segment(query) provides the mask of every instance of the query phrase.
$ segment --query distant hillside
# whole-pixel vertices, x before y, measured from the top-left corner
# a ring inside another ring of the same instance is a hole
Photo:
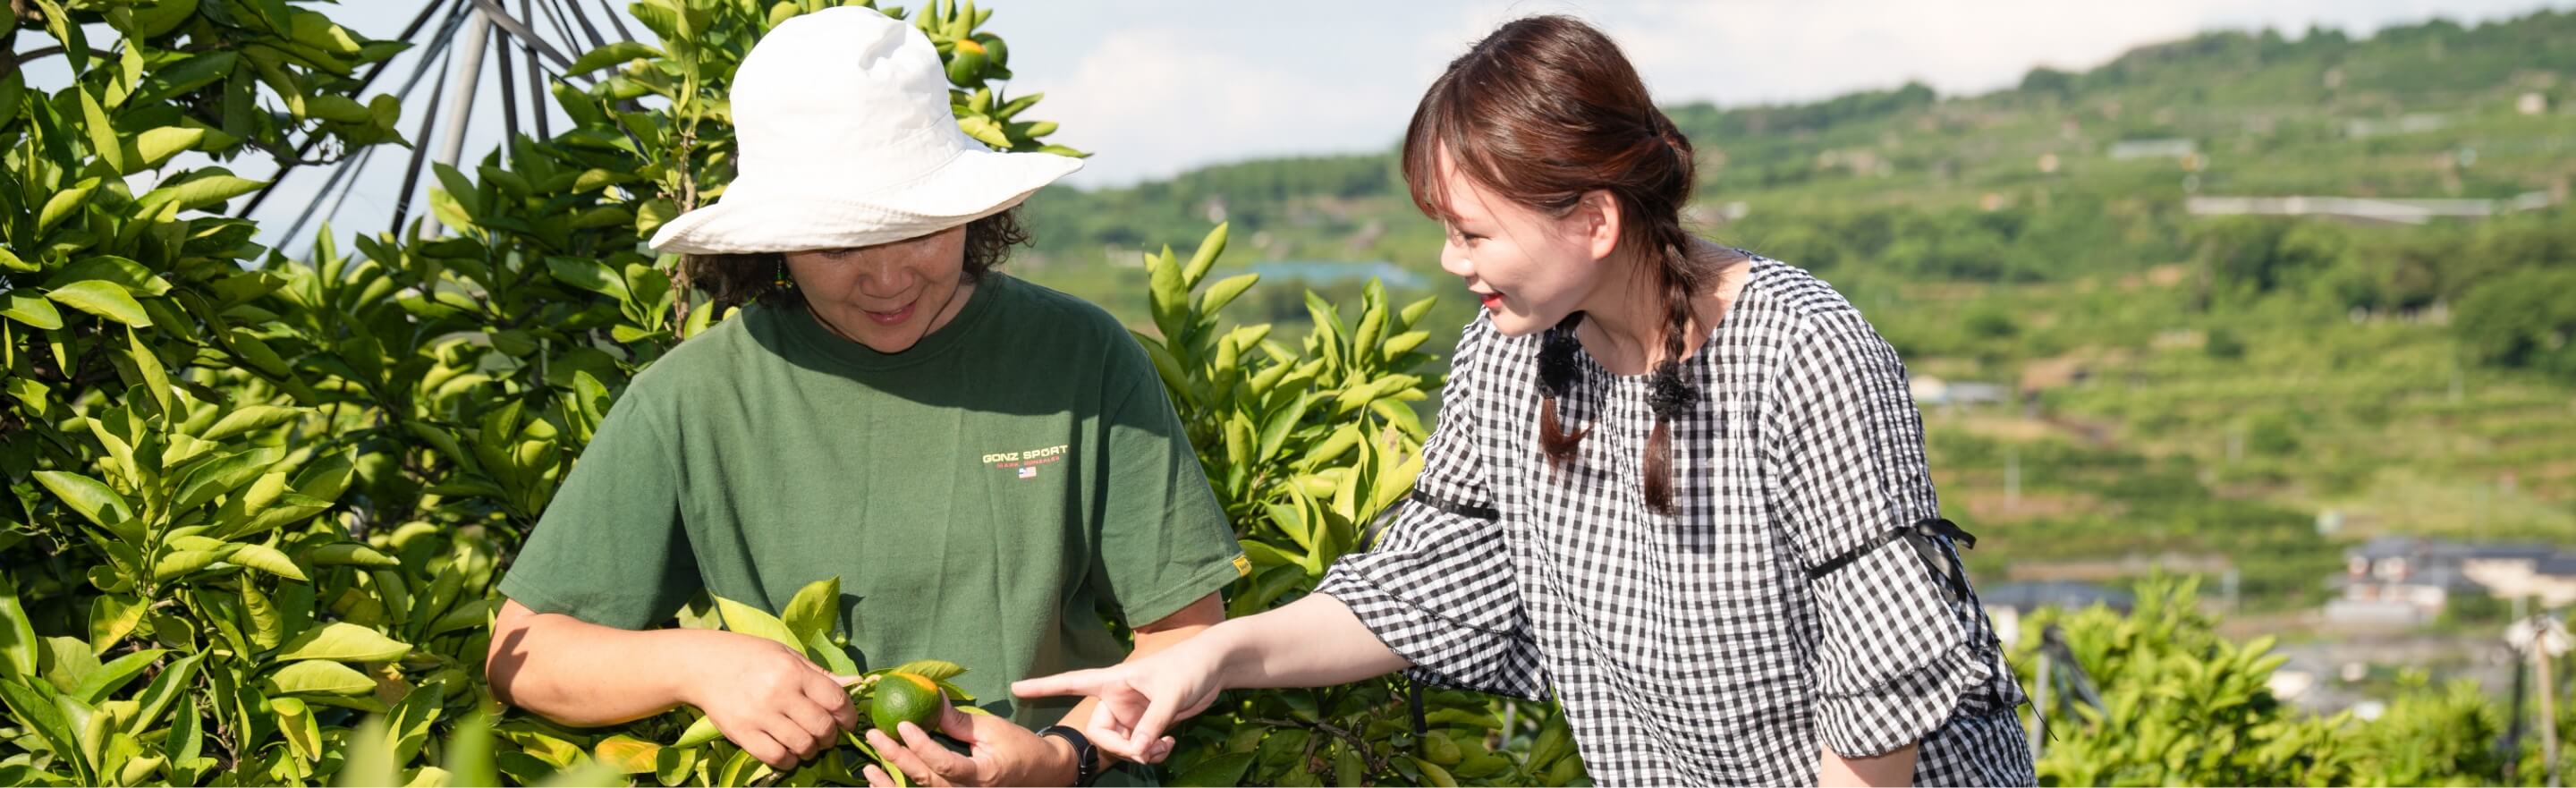
[[[1760,245],[1790,230],[1766,219],[1899,206],[1934,209],[2037,207],[2071,199],[2082,210],[2170,211],[2180,207],[2185,171],[2172,159],[2114,161],[2108,151],[2121,140],[2183,139],[2194,145],[2195,188],[2206,195],[2327,193],[2400,197],[2507,197],[2564,184],[2576,159],[2576,127],[2567,111],[2576,96],[2576,12],[2548,11],[2470,27],[2442,20],[2386,29],[2362,40],[2321,28],[2292,40],[2276,32],[2216,32],[2139,49],[2080,74],[2035,68],[2014,88],[1976,96],[1943,97],[1919,83],[1800,104],[1722,108],[1700,102],[1667,109],[1703,153],[1702,223],[1737,242]],[[1106,250],[1198,237],[1220,216],[1233,222],[1237,239],[1261,237],[1270,256],[1316,259],[1383,259],[1425,265],[1427,227],[1406,203],[1389,154],[1267,159],[1198,169],[1172,179],[1092,192],[1056,188],[1029,204],[1048,258],[1095,258]],[[2549,105],[2542,117],[2518,116],[2513,104],[2530,92]],[[2152,263],[2173,257],[2164,253],[2116,263]]]

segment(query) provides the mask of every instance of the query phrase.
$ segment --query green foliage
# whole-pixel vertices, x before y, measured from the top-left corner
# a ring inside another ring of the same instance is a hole
[[[1431,358],[1418,349],[1432,334],[1416,327],[1433,303],[1427,299],[1396,308],[1376,281],[1369,282],[1351,319],[1313,292],[1305,295],[1311,330],[1295,347],[1270,339],[1270,324],[1225,326],[1220,313],[1259,280],[1254,273],[1205,282],[1228,238],[1221,224],[1185,263],[1168,249],[1145,260],[1154,333],[1136,336],[1151,356],[1251,561],[1249,575],[1228,591],[1228,615],[1249,616],[1310,592],[1336,558],[1363,547],[1370,524],[1411,490],[1427,433],[1409,403],[1426,399],[1428,379],[1414,373]],[[1426,730],[1414,733],[1403,679],[1381,678],[1339,687],[1236,693],[1178,731],[1182,743],[1167,766],[1177,785],[1564,784],[1582,774],[1562,718],[1541,706],[1452,691],[1426,691]]]
[[[2576,268],[2563,265],[2576,257],[2562,258],[2560,267],[2529,269],[2502,275],[2471,290],[2460,303],[2456,327],[2463,340],[2479,360],[2500,366],[2532,369],[2566,381],[2576,382]]]
[[[2101,707],[2077,704],[2060,692],[2042,713],[2052,734],[2038,767],[2043,785],[2307,785],[2341,783],[2348,756],[2335,731],[2345,720],[2308,718],[2274,699],[2265,682],[2285,658],[2270,654],[2270,637],[2240,645],[2216,636],[2210,619],[2198,610],[2194,584],[2149,583],[2140,590],[2133,613],[2124,617],[2099,607],[2070,614],[2049,609],[2026,620],[2013,663],[2027,670],[2048,627],[2061,627],[2070,653],[2100,690]]]
[[[2346,741],[2353,760],[2350,778],[2357,784],[2392,785],[2491,785],[2506,774],[2502,750],[2494,745],[2505,734],[2505,713],[2470,680],[2461,680],[2435,689],[2421,671],[2409,671],[2400,677],[2400,692],[2380,719],[2357,727]],[[2537,784],[2540,778],[2538,758],[2524,758],[2529,767],[2516,774],[2512,784]]]
[[[43,30],[68,48],[72,81],[58,90],[29,90],[13,69],[0,92],[1,283],[0,465],[11,493],[0,513],[0,604],[2,782],[13,784],[439,784],[603,779],[742,784],[760,777],[729,744],[655,751],[690,721],[670,715],[614,730],[571,732],[527,716],[491,717],[482,671],[497,572],[632,373],[715,317],[679,296],[664,261],[638,254],[641,237],[730,178],[728,139],[722,79],[768,25],[821,4],[647,0],[634,8],[663,44],[617,44],[584,57],[585,66],[618,69],[591,92],[554,88],[575,127],[550,140],[518,139],[471,171],[441,167],[432,208],[455,236],[361,236],[348,257],[327,230],[310,260],[294,261],[250,245],[251,223],[206,213],[261,186],[213,165],[171,173],[166,162],[185,149],[222,161],[253,151],[282,155],[306,141],[343,153],[396,138],[392,97],[353,101],[354,69],[391,56],[401,45],[369,41],[283,0],[37,4]],[[985,81],[1008,76],[1006,46],[977,28],[989,12],[941,4],[915,19],[946,52],[973,41],[983,62],[950,69],[960,125],[1003,148],[1040,149],[1051,125],[1018,120],[1035,97],[998,101]],[[774,623],[822,661],[849,667],[810,603]],[[789,779],[849,782],[832,759]],[[665,111],[625,111],[626,98],[666,98]],[[81,26],[103,24],[120,38],[91,43]],[[725,621],[767,620],[744,607]]]
[[[637,251],[658,224],[721,192],[734,156],[724,97],[730,73],[764,29],[827,3],[643,0],[632,10],[660,42],[615,44],[584,55],[574,69],[601,77],[593,89],[553,88],[574,127],[550,139],[515,138],[473,167],[438,169],[431,209],[451,235],[362,235],[347,253],[327,229],[308,261],[250,247],[248,222],[195,214],[260,186],[212,167],[172,174],[138,198],[123,179],[190,147],[223,158],[321,136],[345,151],[393,139],[391,99],[350,103],[348,70],[392,54],[292,5],[233,1],[45,12],[127,31],[114,60],[88,59],[76,24],[51,28],[74,52],[74,85],[50,97],[8,85],[7,236],[6,393],[0,461],[11,482],[0,642],[8,782],[120,784],[849,783],[872,756],[859,738],[791,775],[770,774],[688,708],[613,728],[576,731],[495,708],[481,682],[497,569],[545,505],[626,382],[671,346],[720,318],[671,282],[674,261]],[[1399,309],[1371,286],[1351,321],[1310,295],[1311,334],[1293,347],[1217,318],[1254,278],[1204,283],[1225,242],[1221,230],[1186,264],[1165,253],[1148,265],[1157,332],[1142,335],[1245,536],[1255,571],[1231,596],[1244,613],[1302,594],[1410,484],[1424,432],[1409,403],[1426,399],[1424,301]],[[1466,695],[1437,693],[1431,734],[1417,742],[1404,723],[1400,683],[1384,679],[1354,688],[1246,696],[1192,729],[1177,780],[1562,782],[1580,774],[1563,721]],[[1037,96],[1003,97],[988,81],[1009,77],[1007,44],[979,28],[991,11],[937,2],[912,18],[947,58],[960,128],[997,148],[1079,154],[1041,141],[1054,126],[1022,118]],[[774,615],[722,599],[681,611],[681,622],[775,638],[838,672],[851,673],[826,580]],[[962,703],[951,664],[897,666],[933,678]],[[1522,752],[1489,752],[1509,736]]]
[[[2286,658],[2270,654],[2270,636],[2239,644],[2219,636],[2200,606],[2194,582],[2153,579],[2141,585],[2134,610],[2126,617],[2102,607],[2073,612],[2050,609],[2026,619],[2011,662],[2031,682],[2045,631],[2060,629],[2067,650],[2099,690],[2100,706],[2084,704],[2057,688],[2042,712],[2049,723],[2038,773],[2042,785],[2459,785],[2538,784],[2544,774],[2535,733],[2515,753],[2518,771],[2506,773],[2506,751],[2499,747],[2507,712],[2469,680],[2435,688],[2419,670],[2401,674],[2393,699],[2376,719],[2365,721],[2346,713],[2325,717],[2303,714],[2274,697],[2266,684]],[[2563,736],[2572,729],[2569,716],[2556,722]]]

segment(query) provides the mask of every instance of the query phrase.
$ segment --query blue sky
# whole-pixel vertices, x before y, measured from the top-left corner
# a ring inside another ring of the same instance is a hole
[[[1016,74],[1011,93],[1046,92],[1029,116],[1061,122],[1056,140],[1096,154],[1069,182],[1086,187],[1121,185],[1210,164],[1274,155],[1375,150],[1392,146],[1421,90],[1445,62],[1502,21],[1526,14],[1560,12],[1583,16],[1613,34],[1664,103],[1710,99],[1722,105],[1809,100],[1921,79],[1946,94],[1980,92],[2010,85],[2034,65],[2082,70],[2131,48],[2211,29],[2274,27],[2293,34],[2319,24],[2356,34],[2440,16],[2469,23],[2576,5],[2576,0],[2155,0],[2151,2],[2066,2],[2062,0],[1629,0],[1413,0],[1406,2],[1212,2],[1208,0],[1096,0],[1089,2],[989,0],[990,29],[1009,40]],[[341,231],[382,229],[401,184],[386,151],[364,177],[338,217]],[[366,35],[390,37],[421,7],[422,0],[350,0],[331,13]],[[466,156],[477,158],[499,142],[497,72],[486,67]],[[278,232],[321,186],[323,173],[295,172],[260,214]],[[60,86],[59,58],[29,69],[33,85]],[[428,106],[426,84],[405,107],[405,131]],[[266,177],[259,166],[242,166],[244,176]]]

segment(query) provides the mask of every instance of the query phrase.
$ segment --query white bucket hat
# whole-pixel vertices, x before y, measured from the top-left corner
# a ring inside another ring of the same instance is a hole
[[[732,81],[731,102],[739,153],[737,175],[715,203],[688,212],[661,226],[650,243],[657,252],[693,254],[755,253],[860,247],[923,236],[1007,210],[1040,188],[1082,167],[1081,159],[1050,154],[994,152],[960,131],[949,106],[948,84],[935,47],[921,31],[870,8],[837,7],[788,19],[769,32],[742,61]]]

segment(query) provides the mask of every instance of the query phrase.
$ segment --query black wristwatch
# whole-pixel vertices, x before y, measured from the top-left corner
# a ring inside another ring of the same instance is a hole
[[[1086,736],[1073,727],[1062,725],[1052,725],[1036,732],[1041,736],[1055,736],[1064,740],[1072,747],[1077,759],[1077,770],[1074,785],[1087,788],[1097,782],[1101,771],[1098,752]]]

